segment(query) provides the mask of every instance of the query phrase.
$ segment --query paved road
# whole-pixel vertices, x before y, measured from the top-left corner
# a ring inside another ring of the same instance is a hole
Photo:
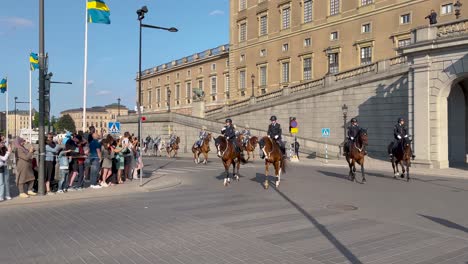
[[[291,164],[279,189],[264,190],[261,185],[263,178],[263,165],[259,162],[241,168],[242,179],[226,187],[222,187],[221,164],[215,159],[207,165],[195,165],[187,159],[171,160],[161,159],[151,162],[150,167],[156,177],[182,179],[182,184],[170,189],[120,194],[118,190],[111,196],[16,205],[0,204],[0,263],[176,263],[180,264],[203,263],[367,263],[468,263],[468,180],[417,175],[411,183],[391,179],[391,173],[371,172],[365,185],[352,183],[344,179],[346,168],[340,167]]]

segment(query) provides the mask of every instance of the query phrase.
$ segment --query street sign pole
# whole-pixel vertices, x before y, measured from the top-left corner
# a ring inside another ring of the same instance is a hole
[[[325,152],[325,162],[328,163],[328,137],[326,137]]]

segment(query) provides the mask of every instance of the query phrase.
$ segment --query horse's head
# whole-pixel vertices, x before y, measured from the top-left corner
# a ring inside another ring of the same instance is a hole
[[[212,134],[210,133],[208,133],[205,139],[206,141],[210,142],[212,138]]]
[[[250,142],[252,146],[254,146],[258,143],[259,143],[258,137],[257,136],[253,136],[250,138]]]
[[[367,129],[363,128],[361,128],[359,132],[358,138],[361,144],[366,145],[368,145],[368,136]]]
[[[221,158],[223,155],[223,154],[227,148],[227,141],[225,137],[221,135],[214,139],[215,143],[215,145],[217,152],[217,156]]]
[[[410,137],[404,137],[403,139],[403,143],[405,148],[408,147],[412,146],[411,145],[412,140],[411,139]]]

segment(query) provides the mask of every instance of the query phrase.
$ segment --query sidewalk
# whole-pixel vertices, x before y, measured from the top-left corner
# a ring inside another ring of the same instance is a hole
[[[25,204],[44,203],[44,202],[51,203],[57,203],[63,201],[69,201],[87,199],[107,198],[115,196],[121,196],[144,192],[150,192],[175,187],[182,183],[181,178],[175,175],[159,175],[155,173],[151,173],[149,177],[143,179],[143,184],[140,188],[140,180],[138,179],[132,181],[128,181],[123,184],[119,184],[105,188],[97,189],[86,188],[81,191],[69,191],[66,193],[47,196],[38,195],[38,196],[27,198],[13,197],[13,200],[0,202],[0,208],[9,206]]]

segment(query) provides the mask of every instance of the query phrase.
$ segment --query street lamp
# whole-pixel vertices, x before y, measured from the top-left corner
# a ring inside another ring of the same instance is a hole
[[[251,78],[252,89],[252,93],[251,97],[254,97],[254,85],[255,75],[253,74],[252,73]]]
[[[172,27],[168,28],[155,26],[151,25],[143,24],[142,21],[145,17],[145,14],[148,13],[148,9],[145,5],[143,7],[137,10],[136,12],[138,16],[139,24],[139,60],[138,83],[138,101],[137,105],[140,110],[141,108],[142,99],[141,96],[141,83],[142,71],[141,67],[142,55],[142,27],[157,29],[165,30],[171,32],[176,32],[179,30],[176,28]],[[141,111],[139,111],[138,122],[138,139],[140,142],[140,146],[144,144],[143,143],[141,135],[141,128],[142,124],[141,115]],[[140,170],[140,185],[142,185],[142,170]]]
[[[29,104],[29,102],[25,102],[17,101],[18,97],[14,97],[15,105],[14,110],[14,114],[15,122],[14,120],[15,132],[14,134],[16,139],[17,135],[17,104]]]
[[[170,109],[171,90],[169,88],[167,91],[167,95],[168,99],[167,100],[168,112],[172,111]]]
[[[345,103],[342,107],[343,118],[344,122],[344,138],[346,142],[346,131],[347,117],[348,107]]]
[[[462,3],[458,0],[457,1],[454,5],[455,9],[455,14],[457,20],[461,14],[460,10],[461,12],[461,9]]]
[[[117,99],[118,103],[118,116],[120,116],[120,105],[121,99],[119,98]]]

